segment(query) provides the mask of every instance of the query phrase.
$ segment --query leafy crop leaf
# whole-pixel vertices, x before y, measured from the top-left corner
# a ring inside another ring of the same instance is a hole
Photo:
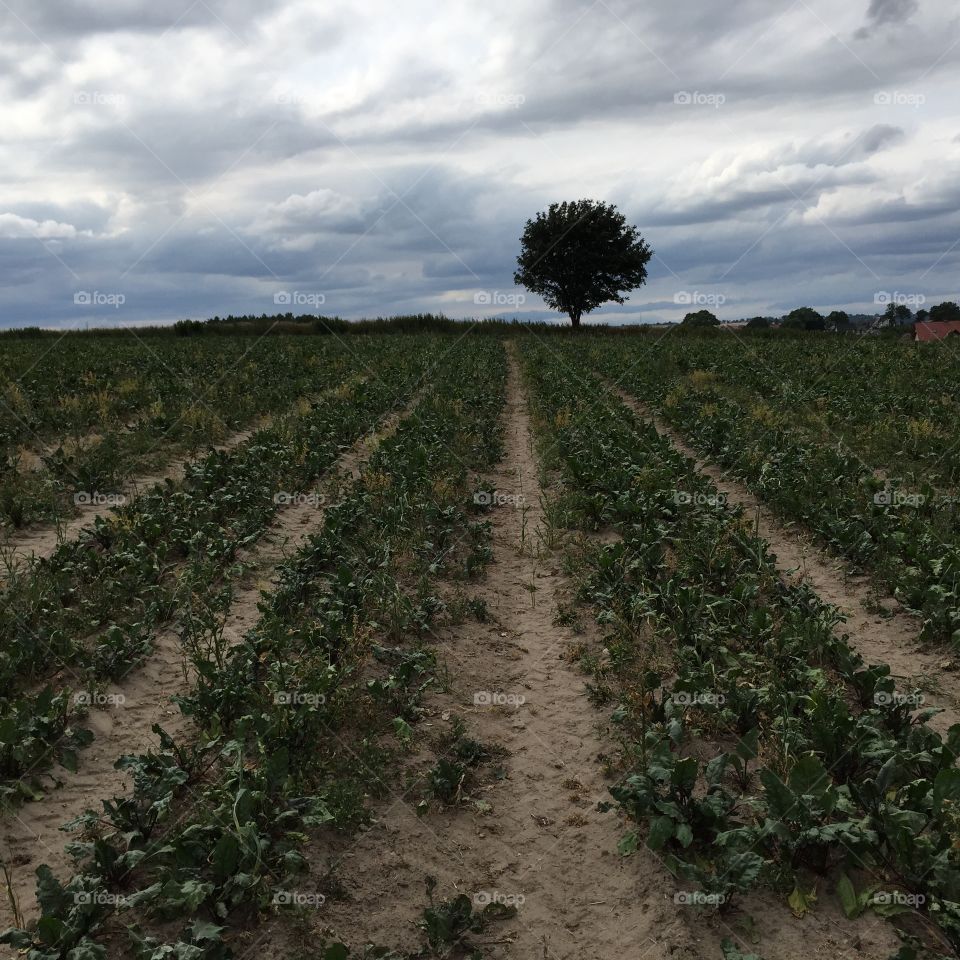
[[[760,773],[760,779],[765,791],[770,812],[776,819],[783,819],[794,806],[795,802],[793,793],[773,771],[765,768]]]
[[[231,833],[226,833],[221,836],[214,849],[212,858],[215,876],[221,882],[225,881],[235,872],[240,860],[241,851],[239,843],[235,835]]]
[[[942,812],[945,804],[951,804],[955,806],[960,800],[960,770],[952,768],[940,770],[935,779],[933,787],[933,807],[934,813]]]
[[[106,960],[107,956],[106,949],[103,945],[96,944],[84,938],[79,944],[71,949],[67,955],[67,960]]]
[[[189,927],[191,939],[198,943],[206,941],[215,942],[219,941],[224,928],[215,924],[202,920],[197,920]]]
[[[666,816],[662,816],[654,819],[651,823],[647,842],[647,846],[653,850],[660,850],[674,836],[675,824],[672,818]]]
[[[0,943],[7,944],[17,949],[26,949],[32,946],[34,940],[28,932],[14,928],[9,928],[0,933]]]
[[[743,954],[740,950],[730,938],[726,938],[721,942],[721,946],[724,960],[762,960],[764,959],[755,953]]]
[[[745,762],[756,759],[758,750],[758,744],[760,732],[760,727],[755,727],[742,737],[735,747],[735,752],[738,757]]]
[[[818,758],[812,754],[807,754],[799,759],[790,772],[789,783],[790,788],[798,794],[821,797],[831,784],[829,775]]]
[[[57,916],[65,914],[70,906],[71,898],[63,887],[53,874],[50,868],[44,864],[37,868],[37,899],[44,916]]]
[[[847,918],[852,920],[859,916],[863,908],[858,898],[852,882],[845,872],[840,877],[837,883],[837,893],[840,898],[842,907]]]
[[[625,857],[635,853],[638,848],[639,842],[639,836],[637,831],[631,831],[621,838],[618,844],[618,851],[620,855]]]
[[[788,898],[788,902],[793,912],[798,918],[802,918],[805,914],[811,910],[817,899],[815,889],[808,891],[804,891],[798,884]]]

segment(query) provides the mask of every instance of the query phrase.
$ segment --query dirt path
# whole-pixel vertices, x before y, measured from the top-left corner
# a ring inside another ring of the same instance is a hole
[[[59,875],[68,877],[71,864],[62,846],[68,838],[59,827],[89,809],[100,809],[100,800],[129,793],[129,776],[115,770],[113,764],[121,755],[142,753],[158,745],[152,726],[158,723],[176,739],[189,735],[190,724],[170,698],[190,691],[191,673],[178,630],[170,628],[157,635],[151,657],[133,670],[122,682],[103,689],[103,705],[92,707],[88,724],[96,736],[92,745],[81,753],[79,770],[75,774],[58,767],[52,774],[60,783],[41,799],[9,812],[0,822],[0,855],[13,876],[14,893],[27,920],[35,915],[35,868],[45,862]],[[238,558],[249,568],[242,582],[235,585],[232,601],[224,623],[223,636],[226,645],[236,643],[259,619],[258,605],[262,592],[273,586],[278,565],[322,525],[326,503],[334,502],[341,486],[352,481],[380,443],[394,432],[404,416],[419,399],[419,394],[403,412],[392,413],[373,431],[345,451],[319,487],[320,499],[283,506],[257,546]],[[0,896],[0,929],[13,923],[6,896]]]
[[[730,505],[740,505],[760,536],[767,541],[785,582],[805,582],[826,602],[838,608],[845,618],[844,630],[852,647],[870,664],[887,663],[903,692],[907,693],[918,687],[924,691],[925,705],[939,707],[945,710],[931,721],[931,726],[942,733],[960,720],[960,676],[955,671],[957,667],[947,652],[939,654],[921,646],[918,639],[921,627],[920,620],[906,612],[892,596],[878,597],[868,578],[850,576],[841,562],[831,556],[800,531],[786,525],[758,500],[745,485],[729,479],[721,468],[705,461],[673,428],[624,390],[610,388],[636,414],[651,423],[676,449],[694,462],[697,470],[708,476]],[[876,613],[877,603],[890,612],[887,616]]]
[[[437,901],[465,893],[479,906],[495,898],[519,904],[518,915],[473,939],[486,944],[483,956],[516,960],[610,960],[624,955],[641,960],[701,957],[673,897],[673,883],[652,854],[644,849],[626,861],[617,855],[617,843],[628,828],[614,812],[599,813],[597,803],[610,797],[601,759],[611,748],[596,730],[602,716],[588,702],[583,675],[567,653],[585,638],[554,624],[556,596],[569,588],[544,542],[545,530],[529,415],[516,364],[512,358],[506,411],[506,456],[489,480],[505,502],[491,511],[493,558],[483,583],[471,589],[471,597],[485,602],[491,618],[484,624],[473,620],[449,629],[437,652],[449,674],[449,689],[430,700],[434,716],[424,732],[430,737],[450,729],[457,716],[466,721],[467,735],[506,753],[501,776],[487,771],[478,782],[466,785],[462,803],[418,816],[415,807],[425,792],[424,770],[396,795],[371,829],[349,844],[333,871],[345,886],[344,898],[327,902],[314,920],[322,931],[355,947],[371,942],[396,949],[415,949],[423,940],[415,925],[426,903],[425,876],[437,877]],[[316,868],[331,859],[331,850],[317,846],[312,857]]]

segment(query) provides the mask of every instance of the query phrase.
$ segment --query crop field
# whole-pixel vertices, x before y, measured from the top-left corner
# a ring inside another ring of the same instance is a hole
[[[0,806],[0,956],[44,960],[335,960],[439,958],[638,960],[938,960],[960,952],[960,361],[953,342],[917,345],[887,338],[717,333],[564,333],[494,325],[469,332],[282,336],[6,337],[0,340]]]

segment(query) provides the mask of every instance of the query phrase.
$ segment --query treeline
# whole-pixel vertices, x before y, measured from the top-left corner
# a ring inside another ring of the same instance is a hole
[[[463,332],[467,324],[443,316],[427,313],[351,321],[338,317],[319,317],[314,314],[297,316],[288,313],[273,315],[250,315],[215,317],[208,320],[187,319],[164,325],[129,327],[102,327],[68,331],[35,327],[14,328],[0,331],[0,337],[33,338],[70,336],[123,337],[182,337],[234,335],[348,335],[380,333],[447,332]],[[479,329],[487,331],[517,329],[516,321],[484,320],[476,324]],[[545,328],[549,324],[536,324]]]
[[[0,337],[21,337],[104,336],[141,338],[150,337],[207,337],[244,335],[253,336],[293,335],[302,336],[431,333],[476,333],[495,336],[513,336],[524,333],[557,336],[575,335],[577,331],[569,326],[544,321],[534,322],[511,319],[492,318],[472,320],[454,320],[443,315],[426,313],[350,321],[338,317],[287,314],[214,317],[204,321],[189,319],[178,321],[171,325],[132,327],[107,327],[65,332],[61,330],[32,327],[0,331]],[[663,326],[644,324],[609,325],[591,323],[588,328],[590,332],[626,335],[633,335],[663,330]]]
[[[160,337],[304,335],[308,336],[425,333],[478,333],[499,336],[512,336],[523,333],[550,335],[571,335],[578,331],[564,324],[491,318],[474,320],[454,320],[441,314],[423,313],[352,321],[337,317],[285,313],[215,317],[204,321],[188,319],[165,325],[133,327],[105,327],[69,331],[29,327],[0,330],[0,338],[42,338],[104,336],[135,338]],[[960,321],[960,306],[949,301],[915,313],[903,304],[889,304],[884,314],[871,318],[872,324],[863,324],[863,317],[851,317],[842,310],[823,315],[810,307],[800,307],[781,317],[753,317],[736,325],[757,332],[849,331],[871,326],[883,332],[906,333],[913,322]],[[589,323],[589,332],[617,335],[653,334],[675,324],[618,324]],[[675,332],[703,332],[724,327],[714,314],[704,309],[686,315]]]
[[[741,322],[746,329],[755,330],[774,329],[800,331],[827,331],[844,332],[865,327],[900,332],[913,323],[928,322],[960,322],[960,306],[951,300],[932,306],[929,310],[921,309],[915,313],[904,303],[888,302],[884,313],[867,319],[868,323],[855,323],[863,317],[852,317],[844,311],[834,311],[828,314],[822,314],[809,306],[799,307],[781,317],[769,317],[757,316]],[[686,314],[681,326],[701,329],[722,326],[721,321],[712,313],[706,309]]]

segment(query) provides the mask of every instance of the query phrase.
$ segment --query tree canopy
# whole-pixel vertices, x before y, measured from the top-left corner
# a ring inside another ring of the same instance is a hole
[[[955,302],[947,301],[931,307],[929,314],[929,321],[934,322],[953,322],[960,321],[960,307]]]
[[[515,282],[542,297],[549,307],[567,313],[574,327],[578,327],[584,314],[607,302],[623,303],[627,293],[646,282],[647,265],[654,252],[633,226],[628,226],[625,217],[611,204],[585,199],[576,201],[551,204],[548,210],[527,221],[522,237]]]
[[[787,314],[782,321],[782,328],[789,329],[824,330],[826,326],[826,319],[819,313],[811,307],[800,307]]]
[[[685,316],[682,322],[683,325],[693,327],[701,327],[720,326],[720,321],[716,316],[707,310],[703,309],[695,312],[689,313]]]

